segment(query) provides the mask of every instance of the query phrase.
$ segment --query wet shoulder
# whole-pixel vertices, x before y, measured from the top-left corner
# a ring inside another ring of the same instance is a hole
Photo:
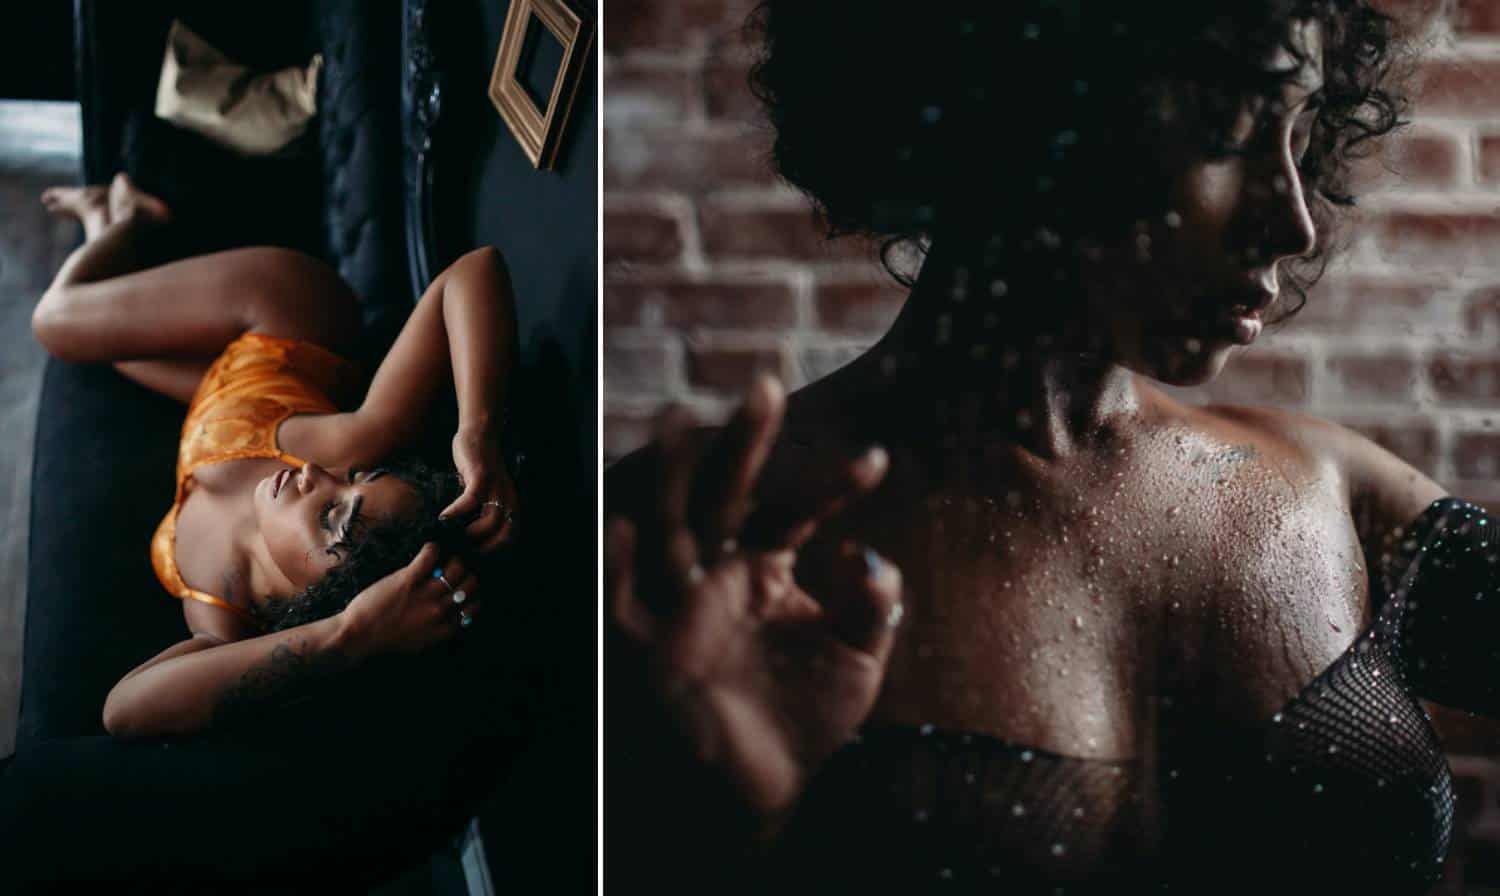
[[[1355,434],[1336,423],[1306,414],[1275,407],[1217,404],[1193,407],[1187,417],[1193,426],[1210,436],[1238,446],[1246,459],[1273,469],[1294,488],[1298,482],[1317,483],[1333,494],[1343,495],[1347,507],[1348,477],[1342,447]]]

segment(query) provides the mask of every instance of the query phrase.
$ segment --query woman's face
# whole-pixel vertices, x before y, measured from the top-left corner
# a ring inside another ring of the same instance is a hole
[[[1088,320],[1096,323],[1094,336],[1106,340],[1116,363],[1175,386],[1206,382],[1221,370],[1233,348],[1251,343],[1260,332],[1264,310],[1278,295],[1278,264],[1313,251],[1316,234],[1297,169],[1307,149],[1322,80],[1320,31],[1315,21],[1295,25],[1294,40],[1309,58],[1293,83],[1284,86],[1279,102],[1245,101],[1227,135],[1239,151],[1221,158],[1208,158],[1203,148],[1210,124],[1191,108],[1165,108],[1163,139],[1157,151],[1169,184],[1169,212],[1159,220],[1143,222],[1122,242],[1096,250],[1084,273]],[[1282,47],[1267,63],[1269,69],[1292,69],[1297,60]]]
[[[382,472],[355,470],[333,473],[310,462],[299,469],[287,467],[259,481],[252,498],[259,531],[272,562],[298,592],[319,579],[344,559],[344,550],[336,545],[348,540],[349,534],[380,520],[417,513],[421,500],[414,490],[399,478]]]

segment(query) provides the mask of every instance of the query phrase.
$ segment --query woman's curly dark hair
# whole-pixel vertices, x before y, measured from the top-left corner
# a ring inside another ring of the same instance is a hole
[[[831,237],[856,233],[883,240],[882,257],[892,271],[889,250],[902,243],[924,244],[953,235],[985,247],[987,262],[1016,250],[1055,253],[1050,278],[1056,280],[1083,236],[1118,240],[1134,222],[1166,212],[1165,176],[1149,154],[1151,136],[1178,110],[1190,110],[1216,125],[1205,130],[1207,154],[1234,152],[1223,139],[1242,101],[1259,96],[1273,103],[1307,57],[1292,39],[1292,22],[1311,19],[1322,24],[1325,88],[1300,172],[1319,236],[1316,251],[1286,273],[1298,302],[1281,321],[1305,305],[1307,289],[1321,276],[1344,209],[1353,205],[1350,162],[1369,154],[1380,137],[1403,125],[1408,102],[1401,88],[1414,57],[1396,22],[1362,0],[1218,0],[1198,3],[1108,2],[1101,0],[1027,0],[979,4],[911,3],[892,0],[763,0],[748,26],[763,48],[750,80],[775,129],[774,164],[785,179],[811,197]],[[1300,63],[1297,68],[1268,72],[1263,65],[1279,45]]]
[[[437,514],[462,494],[461,478],[452,470],[432,467],[418,459],[407,459],[374,468],[399,478],[414,490],[420,499],[418,508],[413,515],[389,520],[352,532],[348,540],[337,546],[345,551],[344,559],[319,580],[288,600],[271,602],[254,612],[266,632],[278,631],[326,618],[341,612],[362,590],[411,562],[426,542],[436,542],[446,551],[457,550],[463,543],[463,530],[473,516],[440,521]]]

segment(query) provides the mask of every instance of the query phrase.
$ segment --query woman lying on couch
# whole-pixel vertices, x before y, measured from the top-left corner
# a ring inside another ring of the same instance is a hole
[[[317,682],[375,656],[417,652],[453,637],[479,617],[480,590],[461,555],[489,552],[511,536],[518,496],[501,457],[499,435],[515,339],[513,299],[502,258],[492,247],[469,252],[433,281],[368,386],[348,360],[359,331],[357,298],[333,270],[307,255],[269,247],[241,248],[140,269],[141,237],[170,220],[170,209],[119,174],[109,187],[53,188],[42,195],[49,209],[81,221],[87,241],[67,259],[32,315],[35,336],[53,356],[72,362],[110,362],[125,376],[189,405],[178,454],[175,498],[150,543],[152,564],[167,591],[182,600],[189,637],[140,665],[116,684],[103,706],[105,728],[116,736],[175,735],[202,731],[301,697]],[[460,412],[449,471],[401,457],[412,449],[451,370]]]

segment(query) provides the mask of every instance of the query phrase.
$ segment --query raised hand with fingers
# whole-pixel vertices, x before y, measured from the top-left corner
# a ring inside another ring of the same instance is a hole
[[[656,515],[648,521],[610,520],[606,535],[606,596],[615,627],[645,655],[650,690],[700,762],[728,779],[742,810],[749,810],[767,833],[783,821],[817,767],[852,736],[874,705],[902,609],[900,572],[869,548],[845,542],[825,594],[809,595],[792,575],[798,549],[851,500],[876,488],[886,472],[887,456],[877,447],[815,481],[826,483],[820,491],[752,498],[782,423],[784,399],[777,383],[768,377],[756,383],[743,407],[705,452],[695,450],[684,415],[669,412],[662,428]]]
[[[512,537],[519,504],[517,489],[501,456],[498,432],[490,427],[460,426],[453,440],[453,460],[464,486],[464,492],[439,514],[442,519],[472,513],[476,516],[465,528],[465,532],[478,552],[485,553],[491,551]]]

